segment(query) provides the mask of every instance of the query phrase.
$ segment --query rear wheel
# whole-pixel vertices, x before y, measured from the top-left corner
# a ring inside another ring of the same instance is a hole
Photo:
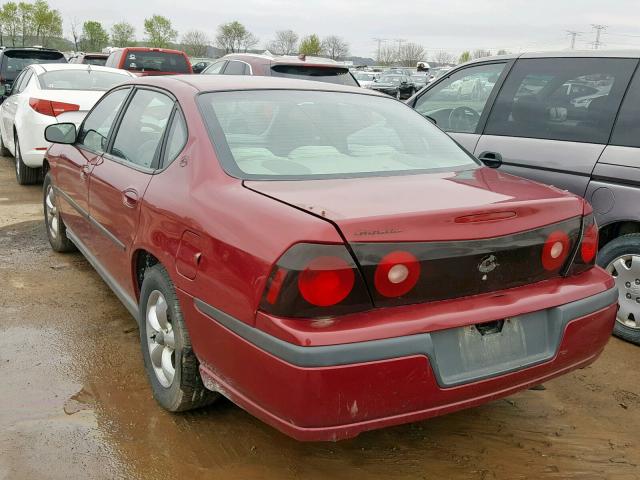
[[[598,256],[598,264],[607,270],[614,278],[619,291],[619,308],[614,329],[614,335],[631,342],[640,345],[640,234],[636,233],[621,236],[610,242],[602,249]]]
[[[44,180],[43,191],[43,201],[45,224],[48,240],[53,250],[57,252],[70,252],[76,250],[75,246],[68,238],[66,234],[66,227],[59,212],[57,200],[51,179],[51,174],[47,173]]]
[[[6,148],[2,137],[2,135],[0,132],[0,155],[5,157],[9,157],[11,156],[11,152]]]
[[[23,185],[28,185],[37,183],[40,177],[41,172],[41,168],[31,168],[25,165],[22,158],[18,135],[14,133],[16,179],[18,184]]]
[[[205,388],[199,373],[199,363],[192,349],[191,341],[184,322],[181,310],[172,281],[162,265],[157,264],[145,271],[140,298],[140,333],[144,362],[148,377],[151,384],[154,397],[163,408],[173,412],[184,411],[208,405],[218,398],[218,394]]]

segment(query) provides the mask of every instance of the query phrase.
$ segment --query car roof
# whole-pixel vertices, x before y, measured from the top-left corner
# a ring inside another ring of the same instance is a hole
[[[102,71],[123,74],[135,78],[135,75],[128,71],[109,67],[86,64],[70,63],[49,63],[45,64],[35,64],[29,65],[36,70],[38,74],[50,71],[69,70],[83,70]]]
[[[169,76],[159,76],[139,77],[131,83],[148,85],[171,90],[175,88],[179,89],[187,85],[197,92],[225,91],[262,90],[297,90],[345,92],[381,96],[385,95],[364,88],[309,80],[262,76],[236,75],[173,75]]]
[[[184,52],[179,50],[169,49],[164,48],[144,47],[125,47],[121,48],[117,48],[113,49],[110,53],[114,53],[126,50],[126,51],[149,52],[153,51],[154,52],[159,52],[177,54],[184,54]]]
[[[640,50],[562,50],[564,51],[536,52],[528,52],[516,54],[499,55],[479,58],[465,63],[464,65],[468,65],[472,64],[505,59],[506,60],[521,58],[525,59],[530,58],[627,58],[640,59]]]
[[[339,63],[331,59],[322,57],[310,56],[306,56],[304,57],[292,55],[273,56],[262,54],[255,54],[233,53],[223,56],[220,60],[226,59],[231,60],[235,59],[248,61],[251,60],[259,60],[263,63],[275,65],[300,65],[323,66],[328,66],[348,69],[348,66]]]

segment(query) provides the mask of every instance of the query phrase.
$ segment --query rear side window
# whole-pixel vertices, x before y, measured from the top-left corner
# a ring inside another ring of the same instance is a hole
[[[185,58],[182,54],[158,51],[128,51],[125,58],[123,68],[127,70],[143,72],[163,72],[186,73],[190,73],[189,67]]]
[[[517,61],[497,98],[485,129],[485,134],[605,144],[607,142],[623,95],[638,60],[605,58],[551,58],[547,59],[526,59]]]
[[[187,129],[185,120],[179,109],[174,116],[170,127],[168,133],[165,156],[164,155],[163,167],[165,167],[173,161],[179,154],[185,146],[187,139]]]
[[[303,79],[353,86],[359,86],[347,68],[339,67],[323,67],[307,65],[275,65],[271,67],[271,76]]]
[[[613,145],[635,147],[640,147],[640,75],[636,74],[625,97],[616,122],[610,143]]]
[[[249,70],[248,65],[242,62],[236,61],[229,61],[224,71],[224,75],[245,75],[249,74]]]
[[[31,64],[54,63],[68,63],[61,52],[51,51],[27,50],[9,50],[4,52],[2,63],[0,76],[6,81],[12,82],[23,69]]]

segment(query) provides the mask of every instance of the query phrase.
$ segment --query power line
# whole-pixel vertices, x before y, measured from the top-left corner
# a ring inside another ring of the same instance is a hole
[[[389,39],[374,37],[373,40],[377,42],[378,46],[377,47],[377,60],[381,58],[380,57],[381,47],[382,43],[386,43],[388,40]]]

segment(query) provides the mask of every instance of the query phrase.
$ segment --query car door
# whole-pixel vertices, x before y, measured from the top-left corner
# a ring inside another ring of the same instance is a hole
[[[140,212],[140,206],[146,189],[158,164],[163,136],[175,104],[174,98],[158,90],[147,88],[137,88],[127,103],[102,161],[92,169],[89,193],[89,212],[98,229],[92,240],[92,248],[101,264],[130,295],[134,294],[129,260],[132,254],[131,249],[137,230]]]
[[[24,88],[28,83],[33,73],[31,69],[27,68],[22,71],[16,79],[10,94],[3,103],[1,108],[2,114],[2,133],[5,144],[15,155],[14,135],[14,131],[13,127],[15,122],[15,118],[18,106],[20,102],[20,95]]]
[[[110,92],[103,97],[88,114],[79,130],[74,148],[68,149],[68,153],[56,158],[56,167],[53,171],[55,175],[54,182],[62,200],[59,205],[66,224],[83,243],[89,243],[93,229],[89,216],[88,196],[89,188],[89,176],[93,167],[102,161],[102,156],[108,144],[108,139],[116,119],[124,102],[131,91],[131,87],[124,87]]]
[[[562,58],[520,58],[512,68],[497,97],[487,121],[484,132],[474,151],[479,158],[502,159],[501,170],[562,188],[579,195],[584,195],[593,170],[607,143],[623,96],[638,59],[592,57]],[[585,96],[574,94],[578,89],[571,88],[572,84],[592,87],[598,93]]]
[[[426,89],[412,102],[412,106],[421,114],[436,122],[439,127],[446,132],[470,152],[474,151],[493,99],[512,62],[505,60],[478,64],[475,64],[456,70],[433,83]],[[473,85],[477,85],[474,90]]]
[[[609,143],[600,157],[594,169],[585,197],[592,205],[600,228],[616,222],[640,222],[640,152],[640,73],[636,72],[622,103]],[[634,230],[623,230],[619,234],[630,233]]]

